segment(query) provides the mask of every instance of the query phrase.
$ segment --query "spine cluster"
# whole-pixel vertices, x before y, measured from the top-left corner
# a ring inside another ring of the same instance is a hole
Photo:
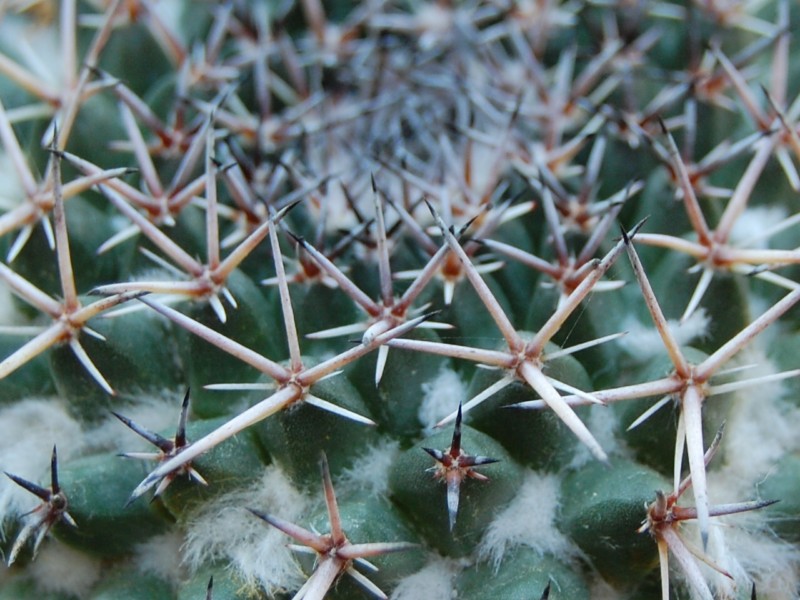
[[[800,473],[797,340],[800,184],[800,61],[791,36],[800,14],[789,2],[368,1],[206,2],[127,0],[83,4],[66,0],[0,6],[0,290],[7,296],[0,329],[0,466],[9,476],[0,485],[0,597],[175,598],[663,598],[794,598],[800,589],[800,504],[794,498]],[[56,567],[63,558],[81,577],[58,577]]]

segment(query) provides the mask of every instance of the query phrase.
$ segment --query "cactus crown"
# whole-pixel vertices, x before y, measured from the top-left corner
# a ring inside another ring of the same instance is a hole
[[[0,597],[191,598],[453,597],[630,598],[656,597],[741,598],[789,598],[800,590],[800,507],[793,494],[800,469],[796,358],[800,107],[791,34],[798,12],[786,2],[435,1],[293,2],[113,0],[7,3],[0,9],[1,285],[5,295],[0,332],[0,465],[9,477],[0,487],[0,547],[8,564],[0,575]],[[157,448],[133,449],[120,423]],[[508,523],[536,518],[543,523],[508,533]],[[548,510],[530,511],[538,484]],[[31,481],[45,472],[51,446],[49,488]],[[48,572],[64,559],[75,578]],[[317,494],[321,454],[324,501]],[[253,514],[273,527],[254,529]],[[706,441],[724,421],[728,432]],[[176,432],[173,412],[183,398]]]

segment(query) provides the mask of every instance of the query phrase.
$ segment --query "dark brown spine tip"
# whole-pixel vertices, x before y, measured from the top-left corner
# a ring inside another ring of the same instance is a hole
[[[551,586],[551,582],[548,582],[548,584],[544,590],[540,598],[540,600],[548,600],[550,595]]]
[[[442,312],[442,310],[441,309],[437,309],[429,312],[421,316],[422,322],[424,322],[428,321],[436,316]]]
[[[111,78],[104,70],[97,66],[93,64],[89,63],[84,63],[84,65],[91,74],[96,77],[102,79]]]
[[[631,229],[626,232],[623,231],[623,236],[626,236],[628,241],[627,240],[626,244],[630,242],[645,224],[649,218],[649,216],[646,216],[634,225]]]
[[[190,389],[188,387],[182,402],[181,411],[179,419],[179,423],[177,428],[174,445],[176,448],[180,448],[186,445],[186,425],[188,413],[190,394]]]
[[[267,521],[266,514],[250,507],[246,507],[247,510],[255,516],[262,520]]]
[[[57,448],[54,444],[51,456],[51,490],[53,494],[57,494],[59,492],[58,471],[58,463]]]
[[[115,411],[110,411],[112,415],[114,415],[116,418],[129,427],[131,427],[132,421],[126,417]]]
[[[462,227],[462,231],[466,231],[479,217],[481,215],[475,215]]]
[[[630,239],[627,232],[624,227],[620,225],[620,230],[622,237],[623,240],[626,246],[630,246]]]
[[[50,491],[43,488],[27,480],[8,472],[3,473],[18,485],[43,500],[48,501],[51,495]]]
[[[440,451],[431,448],[423,447],[422,450],[424,451],[437,461],[441,459],[441,455]]]
[[[525,95],[525,91],[523,87],[518,93],[512,113],[510,119],[511,124],[515,123],[519,116]]]
[[[299,235],[295,234],[291,231],[290,230],[286,230],[287,234],[299,245],[303,248],[307,248],[307,243],[303,237]]]
[[[453,434],[451,444],[451,453],[456,454],[456,455],[460,452],[461,446],[461,436],[462,414],[462,406],[460,402],[459,405],[455,421]]]

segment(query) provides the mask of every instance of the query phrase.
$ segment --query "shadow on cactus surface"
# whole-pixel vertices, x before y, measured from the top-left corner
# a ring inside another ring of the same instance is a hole
[[[394,2],[116,0],[11,2],[0,2],[0,405],[0,598],[156,600],[303,598],[483,599],[788,599],[800,597],[800,364],[797,343],[800,290],[800,45],[800,10],[788,0],[733,2],[512,1]]]

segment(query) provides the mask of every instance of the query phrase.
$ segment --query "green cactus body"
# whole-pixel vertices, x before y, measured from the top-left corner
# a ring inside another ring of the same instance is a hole
[[[145,576],[134,570],[120,570],[110,575],[105,581],[92,591],[90,600],[169,600],[173,599],[172,586],[168,582],[153,576]]]
[[[452,362],[446,358],[406,352],[399,350],[389,352],[380,383],[376,386],[375,379],[376,359],[369,358],[354,365],[350,373],[350,377],[359,390],[377,421],[392,434],[403,440],[413,440],[421,434],[422,426],[419,417],[420,410],[425,394],[425,387],[441,370],[450,366]],[[439,336],[434,332],[422,330],[414,333],[410,338],[431,341],[439,341]]]
[[[568,598],[578,600],[590,597],[588,589],[579,572],[554,556],[541,554],[529,548],[519,547],[510,552],[499,565],[488,562],[480,563],[462,572],[456,583],[459,598],[479,600],[495,593],[511,600],[525,600],[531,598],[540,598],[549,585],[549,599]]]
[[[263,392],[245,393],[205,389],[206,385],[232,383],[254,383],[261,375],[254,369],[233,358],[224,352],[210,347],[207,343],[181,330],[177,335],[181,344],[186,350],[186,368],[188,382],[192,389],[193,411],[201,417],[210,418],[231,413],[231,407],[258,401],[263,397]],[[239,340],[243,345],[274,357],[283,344],[283,333],[280,328],[269,323],[275,323],[276,309],[273,298],[267,298],[246,275],[234,270],[226,283],[238,305],[235,310],[227,309],[228,318],[224,324],[219,322],[219,317],[206,301],[192,306],[188,312],[196,320],[223,334]]]
[[[385,498],[376,496],[366,497],[361,494],[346,494],[338,499],[342,518],[343,528],[351,542],[356,543],[377,540],[384,542],[416,542],[416,537],[399,511]],[[400,579],[417,571],[426,563],[422,547],[406,551],[377,557],[368,561],[378,568],[374,571],[358,567],[381,589],[392,589]],[[332,598],[360,598],[365,593],[348,577],[342,577],[331,594]],[[322,510],[311,516],[309,524],[318,531],[326,531],[327,523],[327,514]],[[312,566],[308,560],[304,560],[308,569]]]
[[[172,328],[161,320],[141,313],[133,313],[110,319],[94,319],[89,325],[106,339],[98,339],[88,334],[82,334],[80,340],[90,358],[117,394],[116,398],[110,397],[98,384],[81,364],[70,347],[65,345],[55,348],[50,356],[50,369],[58,393],[69,400],[71,410],[82,419],[89,421],[106,418],[109,410],[119,410],[124,404],[147,395],[160,395],[166,390],[176,389],[182,379],[181,366],[176,356]]]
[[[4,1],[0,14],[0,415],[0,599],[223,599],[391,597],[395,600],[614,598],[795,598],[800,585],[798,308],[800,301],[800,132],[798,6],[785,0],[742,2],[494,2],[188,1],[38,2]],[[176,429],[171,399],[188,389]]]
[[[193,462],[193,466],[209,485],[203,485],[186,475],[176,478],[163,493],[163,503],[167,510],[177,519],[190,518],[192,510],[208,500],[232,490],[250,485],[259,478],[264,465],[269,463],[269,456],[259,442],[255,431],[245,431]],[[188,424],[186,434],[189,440],[197,439],[215,429],[224,423],[224,419],[215,419],[195,421]]]
[[[340,470],[351,465],[355,458],[371,445],[377,442],[379,438],[372,427],[351,421],[345,421],[328,412],[304,403],[298,403],[272,418],[266,420],[257,426],[256,430],[259,440],[279,465],[304,485],[318,485],[318,474],[315,469],[321,452],[325,452],[334,468]],[[324,400],[334,403],[363,416],[369,418],[370,414],[366,403],[343,373],[313,385],[309,393]]]
[[[655,543],[645,534],[636,533],[645,517],[644,507],[652,498],[654,490],[668,488],[666,482],[656,473],[631,462],[619,460],[610,468],[593,463],[572,473],[564,480],[561,495],[564,501],[559,525],[575,542],[591,561],[594,567],[613,585],[623,587],[634,585],[650,571],[658,561]]]
[[[468,419],[471,426],[497,439],[517,461],[539,470],[556,471],[563,468],[572,458],[576,443],[563,423],[550,411],[522,411],[508,406],[537,397],[536,393],[520,382],[515,382],[494,395],[470,413]],[[549,376],[584,390],[591,390],[591,385],[588,376],[580,363],[569,355],[546,363],[544,372]],[[468,389],[468,396],[473,397],[499,379],[497,373],[483,369],[477,369]],[[556,350],[556,346],[550,345],[548,351]]]
[[[391,468],[389,486],[392,499],[407,516],[427,542],[445,555],[460,557],[469,554],[501,507],[509,502],[519,484],[520,468],[499,444],[484,434],[464,426],[463,445],[471,454],[490,457],[499,460],[496,464],[481,469],[491,481],[475,481],[465,480],[462,484],[457,520],[451,532],[449,527],[447,505],[447,487],[443,481],[437,480],[429,469],[433,468],[433,461],[421,448],[445,448],[450,441],[451,432],[445,431],[432,435],[420,443],[405,450]]]
[[[768,509],[768,519],[771,526],[781,537],[793,543],[797,543],[800,538],[800,513],[798,509],[798,498],[791,488],[795,481],[796,474],[800,468],[800,458],[795,453],[783,457],[775,466],[775,470],[759,486],[759,493],[762,498],[781,499],[781,501]]]
[[[53,393],[55,389],[48,363],[47,357],[41,355],[4,379],[3,386],[3,403],[11,403],[33,394],[49,395]],[[25,337],[10,334],[0,336],[0,352],[9,355],[18,349],[27,341]]]
[[[211,586],[213,600],[248,600],[258,595],[248,593],[242,583],[234,579],[227,573],[222,565],[208,565],[208,572],[213,573],[208,577],[197,575],[192,577],[180,586],[177,595],[177,600],[193,600],[197,598],[205,598],[208,592],[210,580],[213,576],[212,587]]]
[[[76,528],[60,523],[55,528],[55,534],[62,541],[83,551],[103,557],[116,556],[130,552],[135,544],[143,542],[158,533],[165,531],[170,526],[170,518],[159,503],[148,504],[126,507],[130,486],[146,472],[144,465],[131,461],[121,461],[118,456],[103,454],[77,459],[64,464],[60,473],[61,483],[68,492],[69,510],[78,525]]]

